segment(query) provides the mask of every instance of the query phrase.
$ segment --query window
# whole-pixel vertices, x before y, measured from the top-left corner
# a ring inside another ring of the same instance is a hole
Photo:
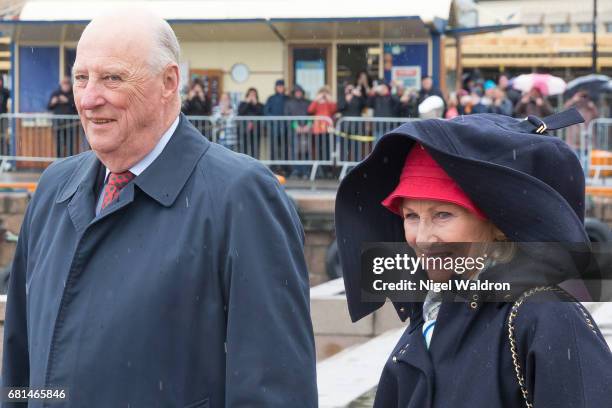
[[[612,21],[610,22],[606,22],[604,23],[606,30],[606,32],[611,33],[612,33]]]
[[[539,34],[543,32],[543,26],[538,24],[529,24],[531,25],[527,25],[526,28],[528,34]]]
[[[555,33],[568,33],[570,30],[570,25],[567,23],[563,23],[561,24],[553,24],[552,27],[552,32]]]
[[[593,30],[593,24],[591,23],[579,23],[578,26],[580,32],[585,33],[592,32]]]

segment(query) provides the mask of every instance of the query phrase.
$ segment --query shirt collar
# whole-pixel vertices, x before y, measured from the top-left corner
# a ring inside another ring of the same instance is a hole
[[[154,148],[144,157],[137,163],[128,170],[136,176],[139,176],[162,152],[177,128],[179,123],[179,114],[171,125],[162,136]],[[110,172],[111,171],[106,167],[105,180],[106,180]]]

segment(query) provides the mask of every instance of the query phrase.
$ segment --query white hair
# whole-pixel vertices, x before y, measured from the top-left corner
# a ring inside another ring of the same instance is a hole
[[[177,38],[172,28],[165,20],[161,20],[159,25],[155,29],[155,36],[149,62],[151,69],[155,72],[161,72],[169,63],[179,63],[180,55],[180,46]]]

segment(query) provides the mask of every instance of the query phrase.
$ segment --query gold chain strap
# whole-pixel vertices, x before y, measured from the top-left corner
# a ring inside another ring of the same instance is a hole
[[[551,286],[542,286],[533,288],[523,293],[514,303],[508,318],[508,335],[514,368],[517,380],[527,408],[533,408],[533,404],[529,401],[527,388],[520,364],[515,337],[515,329],[514,322],[518,314],[518,309],[528,297],[540,292],[551,291],[562,294],[572,299],[578,307],[585,319],[586,323],[591,330],[596,334],[596,330],[588,314],[582,305],[574,299],[566,292],[560,288]]]

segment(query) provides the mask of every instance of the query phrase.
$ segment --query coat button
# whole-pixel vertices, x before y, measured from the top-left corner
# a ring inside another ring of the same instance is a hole
[[[405,313],[405,307],[402,307],[398,310],[402,313]]]
[[[478,294],[474,294],[472,297],[473,302],[474,301],[477,301],[479,299],[479,295]]]
[[[395,356],[394,355],[392,359],[393,363],[397,363],[397,357]]]
[[[479,305],[475,302],[471,302],[470,305],[470,306],[472,309],[476,309],[478,306]]]

